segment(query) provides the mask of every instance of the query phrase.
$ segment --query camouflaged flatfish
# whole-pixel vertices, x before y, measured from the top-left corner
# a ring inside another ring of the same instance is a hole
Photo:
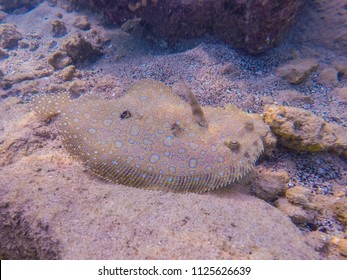
[[[58,132],[62,135],[65,148],[76,158],[80,159],[91,171],[110,181],[130,186],[153,189],[200,192],[216,189],[235,181],[248,173],[264,148],[262,138],[269,129],[259,117],[252,116],[231,105],[221,108],[215,108],[208,106],[201,108],[196,99],[190,103],[182,99],[163,83],[151,80],[143,80],[137,82],[130,88],[125,96],[114,100],[105,100],[85,95],[77,99],[71,99],[65,94],[36,96],[32,104],[34,110],[44,117],[55,116]]]

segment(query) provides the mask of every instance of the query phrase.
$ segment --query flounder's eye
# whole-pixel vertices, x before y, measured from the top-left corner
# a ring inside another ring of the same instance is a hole
[[[120,117],[123,121],[123,119],[127,119],[131,117],[132,116],[130,111],[126,110],[124,111],[120,114]]]
[[[178,122],[174,122],[171,126],[171,130],[172,130],[174,136],[178,136],[181,131],[182,131],[182,127],[181,126]]]

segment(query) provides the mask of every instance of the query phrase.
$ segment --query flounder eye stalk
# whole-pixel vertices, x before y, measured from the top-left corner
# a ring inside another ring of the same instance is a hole
[[[184,91],[184,93],[191,107],[193,116],[194,116],[200,126],[207,128],[208,128],[208,123],[206,119],[205,115],[201,106],[193,93],[186,83],[182,81],[181,83]]]

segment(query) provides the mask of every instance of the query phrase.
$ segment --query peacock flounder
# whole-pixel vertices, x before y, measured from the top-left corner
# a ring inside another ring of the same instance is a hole
[[[259,117],[250,115],[231,105],[221,108],[206,106],[202,109],[192,93],[187,94],[188,103],[182,99],[163,83],[151,80],[142,80],[135,83],[123,97],[111,101],[85,95],[77,99],[70,99],[67,94],[49,95],[41,95],[34,98],[33,109],[39,114],[45,117],[56,116],[57,129],[62,136],[65,148],[75,157],[81,160],[91,171],[108,180],[122,184],[137,187],[185,192],[202,192],[222,187],[240,178],[249,172],[264,148],[263,139],[269,129]]]

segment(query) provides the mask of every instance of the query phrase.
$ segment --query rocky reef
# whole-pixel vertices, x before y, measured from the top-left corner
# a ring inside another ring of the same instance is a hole
[[[293,107],[285,106],[269,106],[265,108],[264,117],[264,121],[270,126],[272,130],[279,138],[279,142],[284,146],[297,151],[317,152],[326,151],[331,151],[341,155],[346,158],[347,156],[347,152],[346,127],[340,126],[336,124],[326,122],[309,111]]]
[[[0,5],[5,12],[12,12],[16,11],[17,13],[21,12],[25,12],[33,8],[39,4],[40,3],[44,1],[45,0],[9,0],[11,1],[5,0],[0,0]]]
[[[215,35],[223,41],[233,46],[244,49],[251,53],[261,53],[278,43],[294,21],[303,4],[303,0],[287,1],[270,0],[266,1],[206,0],[202,1],[194,0],[105,0],[101,1],[91,0],[84,0],[66,1],[56,1],[63,3],[68,10],[80,9],[87,7],[102,13],[106,23],[120,25],[131,19],[137,18],[141,19],[141,25],[154,36],[156,40],[172,44],[182,39],[198,37],[207,33]]]
[[[12,24],[0,24],[0,47],[7,49],[9,49],[14,48],[18,46],[18,42],[22,39],[22,35],[21,33],[17,31],[16,26]]]

